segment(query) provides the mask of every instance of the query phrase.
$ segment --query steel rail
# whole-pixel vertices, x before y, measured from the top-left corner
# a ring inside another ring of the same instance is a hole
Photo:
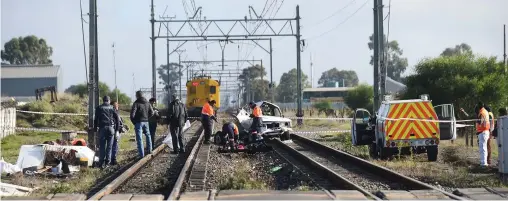
[[[106,195],[110,194],[131,178],[143,167],[154,158],[163,150],[167,147],[167,145],[163,143],[162,144],[152,151],[152,153],[145,156],[130,167],[117,177],[98,192],[91,196],[88,200],[99,200]],[[184,133],[188,131],[193,127],[198,125],[196,120],[194,121],[189,128],[182,132]]]
[[[193,165],[197,156],[198,152],[201,147],[203,143],[202,143],[204,139],[204,130],[202,130],[200,135],[190,154],[187,159],[184,166],[181,170],[177,180],[175,183],[167,200],[177,200],[179,197],[181,193],[183,185],[187,179],[190,175]]]
[[[318,142],[302,136],[291,134],[291,140],[298,141],[306,145],[329,154],[331,156],[338,158],[347,162],[351,164],[354,164],[363,169],[367,170],[371,173],[382,177],[388,180],[395,181],[413,188],[433,190],[440,192],[452,199],[457,200],[464,200],[464,198],[458,196],[428,184],[406,176],[384,167],[380,166],[368,161],[350,154],[343,151],[334,149]],[[303,155],[296,150],[295,151],[302,155]]]
[[[331,169],[321,164],[307,156],[306,156],[297,150],[284,143],[278,139],[274,139],[270,142],[272,142],[286,151],[290,153],[293,157],[297,158],[314,169],[316,172],[320,172],[324,176],[329,178],[329,180],[342,189],[344,188],[352,190],[357,190],[366,196],[373,198],[377,200],[382,200],[367,190],[361,187],[337,173]]]

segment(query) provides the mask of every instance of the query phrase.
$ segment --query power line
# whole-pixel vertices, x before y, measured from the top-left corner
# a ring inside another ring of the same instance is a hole
[[[391,0],[389,0],[389,5],[387,17],[388,17],[387,26],[387,33],[386,42],[385,46],[389,46],[389,41],[390,27],[391,11]],[[388,52],[387,50],[383,51],[385,52],[385,63],[388,59]],[[385,64],[386,66],[386,63]]]
[[[346,8],[350,6],[351,5],[357,1],[355,0],[353,0],[351,1],[343,7],[339,9],[329,16],[322,20],[321,20],[317,23],[316,23],[310,27],[314,27],[317,26],[327,20],[333,17],[338,14]]]
[[[364,7],[366,6],[369,1],[370,0],[367,0],[354,12],[345,19],[342,21],[337,25],[333,28],[317,36],[313,37],[307,39],[307,41],[315,39],[323,36],[333,31],[338,28],[346,22],[351,18],[359,11]]]
[[[275,18],[282,6],[284,2],[284,0],[282,0],[281,4],[280,4],[275,13],[272,17],[270,13],[270,15],[271,17],[269,18]],[[244,60],[248,58],[252,53],[254,51],[255,47],[253,47],[253,50],[252,48],[250,52],[244,59]],[[263,34],[265,33],[268,28],[268,27],[267,25],[262,33]],[[242,66],[244,63],[243,61]],[[271,24],[271,23],[272,22],[268,23]]]

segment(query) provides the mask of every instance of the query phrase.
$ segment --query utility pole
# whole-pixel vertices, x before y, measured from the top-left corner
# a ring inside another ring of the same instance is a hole
[[[183,50],[179,49],[179,50],[174,51],[177,52],[179,57],[179,69],[178,73],[179,79],[179,98],[181,101],[182,97],[182,89],[181,85],[182,73],[181,56],[182,53],[186,51],[187,50]]]
[[[155,53],[155,39],[154,25],[155,21],[154,16],[154,5],[153,0],[151,0],[151,21],[150,19],[151,25],[151,33],[152,51],[152,97],[156,98],[156,72]]]
[[[118,104],[118,96],[117,79],[117,75],[116,64],[115,49],[114,50],[115,46],[115,43],[112,44],[113,54],[113,61],[114,75],[115,89],[116,101]]]
[[[312,89],[314,85],[312,84],[314,83],[313,80],[313,66],[312,57],[312,53],[310,53],[310,69],[311,73],[310,71],[311,81],[311,87]]]
[[[95,90],[95,104],[96,106],[100,105],[99,100],[100,96],[101,96],[99,88],[99,76],[98,57],[98,35],[97,16],[98,18],[97,11],[97,0],[95,0],[95,7],[94,16],[95,20],[94,22],[95,40],[95,67],[94,65],[95,71],[95,80],[97,88],[96,86]],[[98,139],[96,145],[98,148]]]
[[[222,66],[222,70],[224,70],[224,53],[225,47],[228,42],[226,39],[224,42],[224,47],[220,42],[222,41],[219,41],[219,45],[221,46],[222,58],[221,56]]]
[[[503,42],[504,40],[503,45],[504,43],[503,48],[504,46],[503,62],[505,70],[505,73],[507,73],[507,68],[506,64],[507,60],[506,47],[506,24],[504,24],[503,29],[504,29],[503,34]]]
[[[88,145],[91,149],[95,151],[95,130],[93,130],[94,118],[94,110],[96,105],[95,100],[96,96],[97,96],[95,88],[97,88],[97,81],[95,77],[96,70],[95,69],[96,61],[95,63],[96,57],[96,47],[95,49],[96,44],[95,39],[96,41],[96,31],[95,33],[96,25],[95,27],[96,21],[96,0],[90,0],[89,7],[89,48],[90,62],[89,71],[88,94],[89,98],[88,103]]]
[[[373,110],[374,114],[376,112],[378,107],[379,107],[379,31],[378,27],[379,23],[378,17],[379,19],[378,10],[378,0],[374,0],[374,6],[373,10],[374,14],[374,25],[373,42],[374,46],[373,50],[374,50],[373,56],[374,78],[374,101]]]
[[[301,45],[300,24],[300,20],[299,5],[297,5],[296,10],[296,38],[297,58],[297,97],[298,95],[297,104],[297,112],[296,116],[299,117],[303,117],[302,104],[302,80],[301,62],[300,58],[301,50]],[[298,118],[300,119],[297,119],[297,123],[298,125],[302,125],[303,123],[303,119]]]
[[[167,52],[166,56],[167,74],[167,78],[168,82],[166,87],[167,89],[167,106],[168,108],[172,100],[171,92],[170,73],[169,62],[170,64],[170,52],[169,43],[170,43],[169,39],[166,39],[166,48]],[[167,23],[165,24],[166,30],[166,34],[168,35],[170,34],[169,29],[169,23]],[[166,16],[160,16],[160,18],[165,19],[172,19],[176,17],[177,16],[172,17]]]
[[[379,51],[378,53],[380,73],[380,92],[379,99],[380,99],[379,103],[381,103],[384,98],[383,98],[386,93],[386,79],[387,73],[385,57],[385,51],[386,53],[385,45],[384,30],[383,25],[384,27],[383,18],[384,20],[383,11],[383,0],[378,0],[378,35]]]

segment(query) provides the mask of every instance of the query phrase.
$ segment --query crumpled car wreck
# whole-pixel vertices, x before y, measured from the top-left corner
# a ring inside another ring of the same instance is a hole
[[[290,132],[292,132],[291,123],[291,119],[287,118],[284,118],[280,109],[278,106],[272,103],[264,101],[260,101],[255,104],[260,107],[263,113],[262,120],[262,131],[261,135],[268,138],[279,137],[283,141],[290,140]],[[250,109],[247,105],[246,107],[240,109],[236,117],[244,129],[250,130],[253,119],[250,116]]]

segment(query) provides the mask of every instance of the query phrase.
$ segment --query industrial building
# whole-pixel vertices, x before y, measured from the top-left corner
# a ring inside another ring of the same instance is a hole
[[[61,66],[49,64],[41,65],[6,65],[2,64],[1,69],[1,94],[2,100],[13,98],[19,101],[26,101],[35,100],[35,90],[39,88],[54,86],[56,87],[57,92],[63,91]]]

